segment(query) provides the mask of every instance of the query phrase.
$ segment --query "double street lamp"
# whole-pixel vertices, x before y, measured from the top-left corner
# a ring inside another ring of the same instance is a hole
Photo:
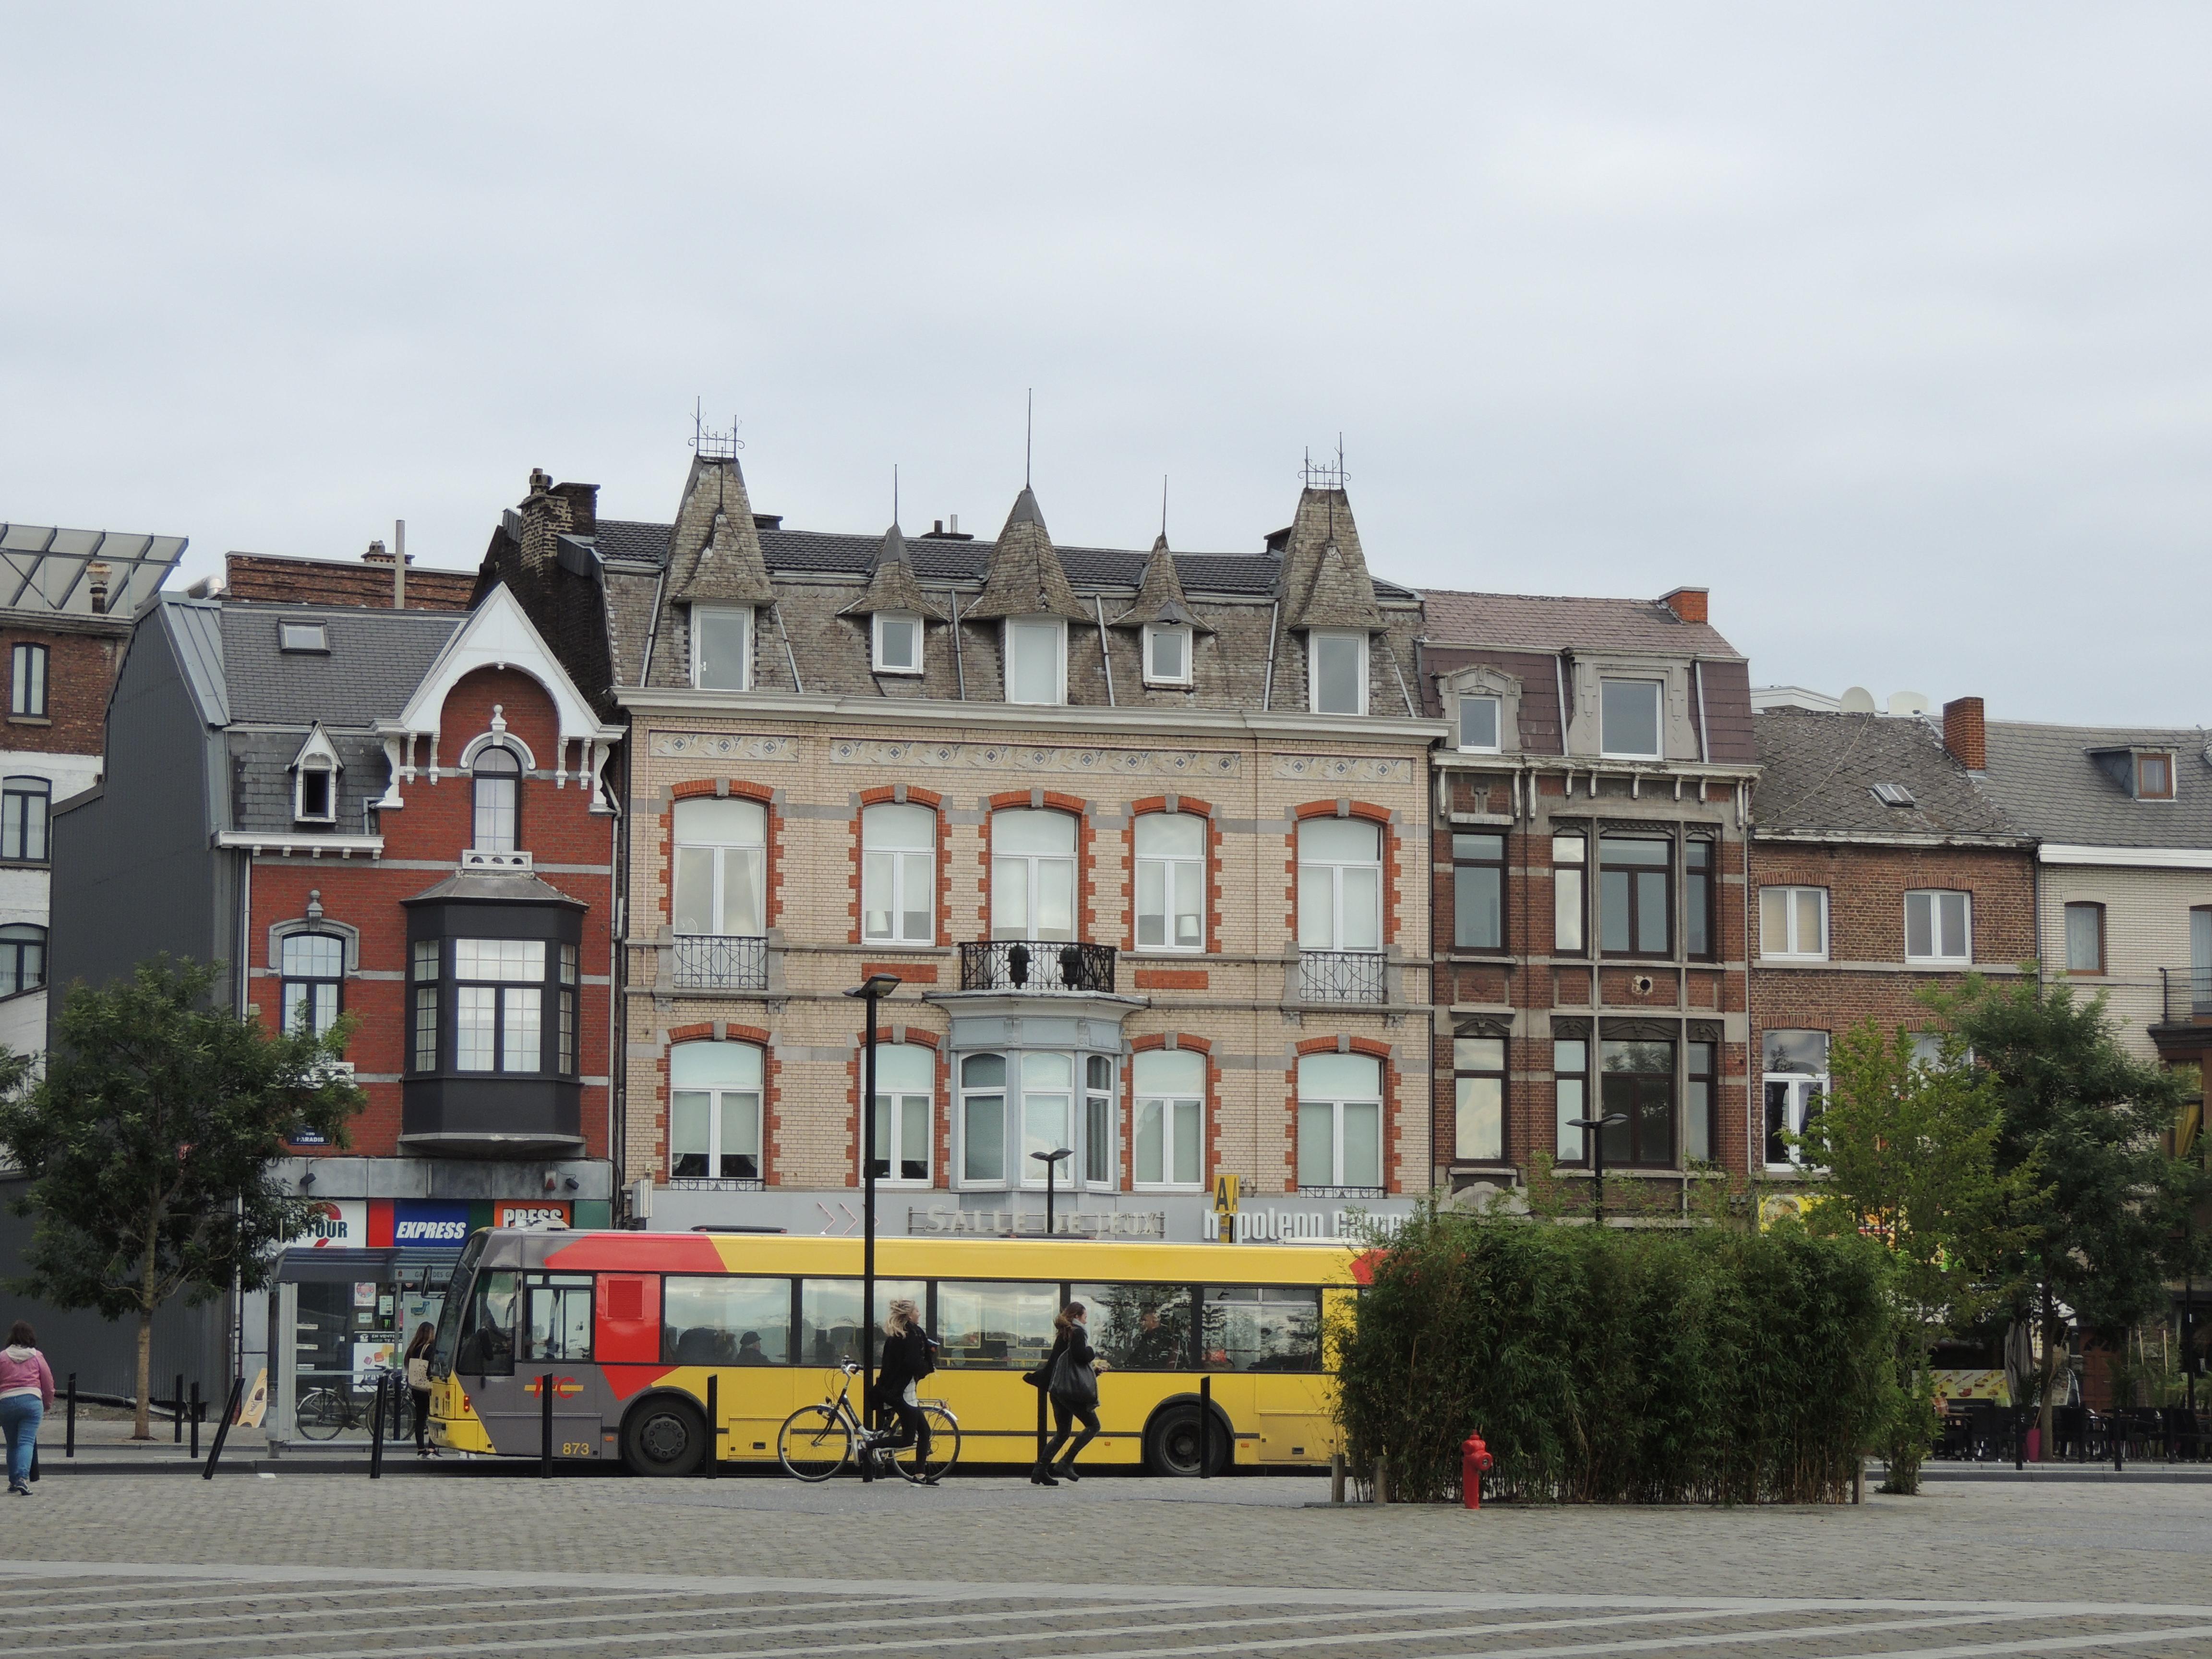
[[[1568,1120],[1568,1126],[1583,1129],[1591,1156],[1594,1177],[1595,1224],[1601,1228],[1605,1220],[1604,1195],[1605,1165],[1604,1158],[1604,1131],[1611,1126],[1624,1125],[1629,1121],[1626,1114],[1615,1112],[1592,1117]]]
[[[862,1099],[863,1140],[863,1288],[860,1321],[862,1329],[862,1384],[864,1419],[872,1429],[875,1425],[874,1376],[875,1323],[873,1316],[875,1282],[876,1193],[878,1153],[877,1115],[878,1001],[896,990],[902,981],[897,976],[878,973],[844,994],[863,1000],[866,1005]]]

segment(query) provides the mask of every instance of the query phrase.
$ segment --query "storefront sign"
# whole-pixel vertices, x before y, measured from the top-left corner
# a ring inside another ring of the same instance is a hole
[[[471,1206],[465,1202],[401,1200],[395,1203],[392,1242],[397,1246],[458,1248],[465,1244],[471,1231]]]
[[[570,1225],[570,1206],[565,1202],[500,1202],[494,1206],[493,1225],[501,1228],[528,1229],[562,1228]]]
[[[314,1203],[307,1230],[289,1243],[289,1249],[360,1249],[368,1244],[368,1208],[366,1200],[323,1200]]]
[[[1240,1210],[1234,1217],[1235,1243],[1363,1242],[1370,1228],[1387,1236],[1402,1224],[1402,1218],[1350,1208],[1327,1210],[1293,1210],[1269,1208]]]

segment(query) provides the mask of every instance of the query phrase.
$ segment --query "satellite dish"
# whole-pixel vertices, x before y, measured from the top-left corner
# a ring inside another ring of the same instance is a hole
[[[1840,700],[1840,712],[1856,714],[1873,714],[1877,712],[1877,706],[1870,692],[1863,687],[1852,686],[1845,690]]]
[[[1888,712],[1891,716],[1904,717],[1926,716],[1930,711],[1930,702],[1926,694],[1908,690],[1899,690],[1892,693],[1888,705]]]

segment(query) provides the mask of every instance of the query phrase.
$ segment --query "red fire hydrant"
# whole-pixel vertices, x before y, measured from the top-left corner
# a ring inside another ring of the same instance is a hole
[[[1471,1510],[1480,1508],[1482,1474],[1492,1467],[1494,1461],[1480,1434],[1471,1434],[1462,1446],[1462,1485],[1464,1506]]]

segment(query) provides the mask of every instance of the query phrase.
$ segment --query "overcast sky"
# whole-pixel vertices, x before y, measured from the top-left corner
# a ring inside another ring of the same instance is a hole
[[[1346,442],[1353,507],[1376,573],[1434,586],[1646,597],[1698,583],[1759,682],[1987,696],[1992,716],[2191,725],[2212,718],[2204,665],[2212,479],[2211,10],[2195,5],[1197,7],[58,7],[0,3],[8,85],[0,136],[0,520],[188,535],[187,578],[236,549],[349,558],[404,517],[417,562],[470,568],[533,466],[601,484],[605,515],[665,520],[684,477],[694,399],[740,430],[756,507],[805,528],[879,531],[897,464],[908,529],[949,514],[990,534],[1022,483],[1024,393],[1036,389],[1035,483],[1052,533],[1066,544],[1148,545],[1168,475],[1170,538],[1184,550],[1252,550],[1294,507],[1302,453]]]

